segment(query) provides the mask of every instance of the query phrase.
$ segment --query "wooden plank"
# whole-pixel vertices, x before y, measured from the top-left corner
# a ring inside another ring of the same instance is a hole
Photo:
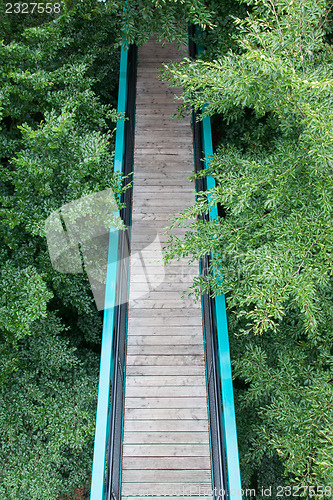
[[[174,456],[189,456],[196,457],[194,456],[202,457],[209,456],[210,449],[204,444],[202,445],[195,445],[187,446],[182,444],[164,445],[158,444],[160,445],[128,445],[124,444],[123,451],[126,456],[136,456],[140,457],[149,456],[161,457]]]
[[[161,469],[174,470],[190,469],[193,470],[210,470],[210,462],[209,458],[205,457],[154,457],[154,466],[155,470]],[[137,469],[150,469],[152,460],[150,457],[124,457],[122,465],[123,470],[130,469],[132,470]],[[190,500],[196,500],[192,496]],[[202,434],[200,433],[192,433],[195,434]],[[164,496],[163,500],[165,500]]]
[[[193,355],[201,355],[203,352],[203,346],[199,346],[195,345],[189,346],[177,345],[175,346],[129,346],[127,351],[129,355],[141,354],[142,355],[165,355],[174,356]]]
[[[155,325],[159,324],[159,319],[163,319],[161,325],[182,325],[187,326],[201,324],[202,320],[201,315],[197,310],[195,317],[192,310],[188,309],[180,310],[180,308],[174,308],[170,307],[154,311],[154,316],[150,310],[150,312],[145,309],[136,309],[133,318],[135,318],[135,322],[141,320],[148,321],[142,325],[146,324],[147,326],[151,325]],[[178,322],[186,317],[187,318],[184,323]],[[131,315],[129,317],[129,321],[133,321]],[[194,322],[188,322],[193,318]]]
[[[165,129],[177,127],[178,129],[183,127],[190,130],[191,123],[190,116],[186,115],[179,115],[179,106],[176,102],[169,106],[164,105],[164,109],[161,109],[159,115],[156,109],[152,110],[148,109],[145,105],[141,104],[136,111],[137,114],[135,126],[136,126],[136,130],[140,130],[137,126],[138,122],[140,125],[144,122],[148,120],[155,121],[160,121],[160,127]]]
[[[133,211],[133,216],[136,215],[145,215],[164,216],[169,219],[173,216],[177,216],[183,212],[190,207],[192,206],[190,205],[185,205],[182,207],[174,207],[173,212],[168,211],[167,207],[166,206],[162,207],[150,207],[142,205],[143,206],[139,206],[134,210]]]
[[[184,194],[184,196],[176,199],[177,193],[174,189],[166,188],[163,190],[161,190],[159,194],[150,195],[146,192],[143,191],[141,185],[140,187],[136,186],[133,197],[135,201],[135,205],[140,207],[143,203],[144,205],[157,206],[165,206],[167,203],[171,212],[175,207],[176,207],[185,205],[189,203],[195,203],[195,198],[194,193],[190,191]]]
[[[147,293],[150,295],[143,297],[146,299],[159,299],[159,298],[164,300],[173,298],[177,299],[182,300],[183,297],[189,298],[189,300],[194,300],[189,295],[187,288],[184,284],[175,282],[173,283],[163,283],[163,281],[157,280],[153,274],[154,280],[155,281],[151,282],[149,274],[148,278],[149,284],[146,283],[147,280],[139,283],[131,283],[131,290],[132,294],[140,294]],[[142,250],[142,256],[146,264],[148,260],[154,258],[146,255]],[[148,265],[146,269],[149,273],[149,269]],[[173,284],[174,289],[170,288]],[[196,268],[195,271],[199,271]]]
[[[155,266],[145,263],[145,271],[139,269],[137,265],[133,264],[132,274],[133,278],[131,280],[133,283],[133,287],[135,282],[145,283],[148,281],[151,286],[157,286],[161,283],[169,281],[172,282],[184,282],[186,281],[190,283],[191,280],[199,274],[198,270],[190,267],[184,266],[177,266],[169,264],[166,266],[161,265]],[[169,310],[173,307],[168,306]]]
[[[161,125],[163,124],[159,123],[155,123],[155,127],[154,130],[156,134],[165,133],[167,132],[173,134],[177,132],[178,132],[182,135],[188,134],[190,130],[191,134],[192,132],[192,127],[190,123],[186,123],[186,126],[179,127],[171,126],[173,127],[168,126],[167,128]],[[151,131],[151,127],[147,126],[141,126],[139,130],[141,131],[139,132],[145,133]],[[173,119],[172,124],[176,123]]]
[[[131,273],[134,276],[140,276],[144,277],[150,281],[151,285],[157,285],[164,281],[164,278],[168,276],[189,276],[193,277],[198,275],[199,271],[197,266],[191,265],[173,260],[165,265],[164,258],[158,258],[158,255],[154,254],[146,253],[144,248],[141,249],[134,252],[130,259]],[[185,294],[182,300],[182,293],[175,290],[174,300],[181,300],[184,306],[194,304],[194,308],[199,306],[195,305],[200,302],[192,297],[189,297]],[[167,296],[163,297],[162,293],[156,293],[156,296],[150,300],[156,300],[161,299],[166,304],[166,299],[171,300],[173,299]],[[179,304],[174,305],[164,305],[163,308],[179,308]],[[162,279],[159,281],[160,276]],[[153,304],[147,304],[150,306]]]
[[[185,129],[191,131],[188,123],[184,123],[177,121],[176,117],[170,114],[168,116],[158,115],[156,113],[152,114],[145,114],[147,115],[142,114],[136,123],[136,127],[144,129],[145,128],[150,128],[154,127],[154,130],[162,130],[166,132],[171,129],[173,130],[177,129],[178,130]]]
[[[174,432],[170,431],[158,432],[126,432],[124,435],[124,443],[129,444],[201,444],[206,442],[209,438],[208,431],[190,432]],[[180,464],[170,462],[170,459],[167,463],[166,469],[171,468],[178,470]],[[186,467],[180,467],[180,469],[186,468],[191,469],[193,468],[189,462]],[[134,469],[137,467],[130,467],[131,463],[128,463],[128,469]],[[147,465],[152,460],[147,457],[146,460]],[[207,460],[207,469],[209,469],[209,463]],[[134,460],[132,459],[133,466],[134,465]],[[152,467],[143,467],[147,469]],[[198,463],[198,459],[194,460]]]
[[[177,184],[185,184],[185,187],[189,194],[193,194],[193,190],[195,189],[195,182],[192,164],[188,164],[180,159],[174,161],[170,169],[166,169],[167,163],[164,158],[159,161],[159,157],[146,156],[139,161],[137,158],[136,166],[137,170],[135,172],[132,180],[136,191],[143,192],[143,188],[145,188],[146,192],[152,192],[153,185],[154,186],[162,185],[173,191],[173,196],[181,194]],[[163,183],[163,178],[167,182]]]
[[[182,366],[186,367],[191,366],[204,366],[204,356],[203,354],[199,356],[195,355],[174,356],[172,357],[168,355],[158,355],[154,356],[142,355],[132,355],[128,354],[126,362],[127,367],[132,365],[133,366],[145,366],[149,364],[153,366]]]
[[[145,365],[135,366],[131,365],[127,366],[126,371],[126,376],[170,376],[175,375],[200,376],[204,376],[204,370],[202,365],[177,365],[161,365],[156,364],[154,365]]]
[[[162,388],[157,386],[146,386],[138,387],[135,386],[131,387],[126,387],[126,397],[142,397],[146,398],[151,397],[155,398],[180,397],[186,398],[199,396],[206,397],[206,387],[202,386],[166,386]]]
[[[133,284],[131,287],[135,290],[135,282],[146,283],[152,289],[156,289],[160,283],[168,282],[168,278],[173,278],[169,281],[179,282],[183,279],[187,279],[189,281],[198,275],[198,269],[185,266],[178,266],[170,264],[163,266],[164,264],[150,263],[147,258],[144,267],[139,268],[138,261],[133,262],[131,259],[131,271],[133,278]],[[174,309],[178,309],[180,306],[178,302],[176,305],[167,304],[163,301],[164,306],[161,308]],[[200,299],[195,303],[195,308],[200,307]],[[188,305],[191,305],[190,300],[194,299],[188,299]],[[153,304],[148,304],[146,305],[150,306]],[[157,304],[155,308],[156,309],[159,304]],[[179,297],[181,297],[180,293]]]
[[[183,268],[195,272],[199,272],[199,267],[196,262],[191,263],[184,257],[178,259],[174,258],[166,263],[165,257],[172,244],[173,244],[170,239],[170,235],[165,234],[164,236],[162,232],[152,236],[154,241],[149,242],[142,240],[141,241],[136,239],[132,244],[131,248],[132,252],[130,257],[132,265],[136,265],[139,259],[145,263],[150,264],[153,266],[159,266],[162,264],[166,272],[175,270],[173,268]],[[178,234],[172,236],[179,238],[181,242],[184,235],[179,232]],[[176,297],[178,296],[177,289],[175,286]],[[170,291],[172,292],[173,288],[170,284]]]
[[[159,118],[163,118],[169,120],[178,121],[179,112],[179,108],[181,104],[180,100],[179,102],[172,102],[168,104],[157,104],[149,103],[151,104],[144,103],[140,104],[139,102],[136,106],[136,112],[140,117],[140,119],[144,118],[148,116],[158,116]]]
[[[132,235],[139,237],[150,233],[155,239],[158,233],[159,237],[164,235],[171,234],[180,234],[184,232],[189,229],[193,229],[195,225],[195,221],[186,221],[181,223],[181,226],[176,225],[171,229],[172,220],[167,219],[164,224],[164,221],[159,221],[141,222],[140,220],[136,220],[132,222],[131,231]]]
[[[165,167],[169,164],[164,159],[147,156],[139,161],[137,158],[136,167],[141,172],[135,171],[133,180],[137,187],[141,178],[145,178],[146,180],[145,185],[147,190],[147,185],[155,186],[156,182],[165,180],[167,182],[162,185],[169,185],[173,186],[174,194],[179,193],[178,187],[178,183],[180,184],[185,182],[188,183],[188,188],[191,193],[194,188],[194,179],[192,180],[194,173],[192,164],[178,158],[172,165],[172,168],[167,171]],[[169,163],[172,163],[169,158]]]
[[[129,387],[147,386],[150,387],[156,386],[160,387],[169,386],[200,386],[205,385],[204,377],[200,376],[188,376],[178,375],[170,376],[126,376],[126,386]],[[192,418],[191,414],[188,418]],[[186,416],[181,417],[186,419]]]
[[[174,220],[167,220],[164,224],[164,221],[150,221],[150,222],[135,220],[129,229],[128,234],[131,234],[131,241],[137,240],[138,241],[145,239],[150,242],[146,244],[161,243],[166,244],[167,238],[172,235],[175,237],[183,238],[187,230],[195,230],[196,223],[188,223],[180,225],[175,224],[173,228],[170,227]]]
[[[153,62],[150,66],[146,66],[146,65],[142,68],[140,64],[138,64],[138,75],[139,77],[143,76],[147,76],[150,78],[158,77],[165,69],[162,65],[163,64],[153,64]],[[163,80],[161,77],[161,81],[165,81],[167,80]]]
[[[152,110],[144,109],[139,109],[144,107],[141,104],[137,112],[141,112],[138,116],[138,120],[136,122],[136,128],[140,123],[140,126],[147,122],[151,125],[152,123],[158,122],[163,129],[174,128],[181,128],[183,127],[190,130],[188,122],[182,121],[178,118],[178,109],[177,105],[162,109],[158,114],[158,108]]]
[[[152,79],[151,81],[148,81],[146,86],[144,87],[142,82],[138,82],[137,89],[137,99],[141,99],[141,96],[146,96],[150,94],[150,93],[158,95],[169,96],[171,102],[175,97],[181,97],[183,93],[181,87],[174,87],[170,86],[165,82],[160,81],[156,79]]]
[[[180,129],[184,127],[185,129],[190,130],[189,123],[181,122],[178,117],[179,115],[179,105],[175,104],[172,107],[170,106],[162,108],[156,105],[151,105],[150,104],[148,108],[147,105],[139,104],[136,110],[137,113],[140,113],[139,124],[148,120],[148,121],[160,123],[166,131],[170,129],[180,128]]]
[[[171,283],[163,283],[163,279],[154,283],[148,275],[148,279],[139,282],[131,283],[131,291],[130,298],[135,300],[141,298],[145,299],[152,298],[158,294],[168,294],[172,295],[173,292],[165,287]],[[184,284],[173,283],[175,290],[175,296],[179,296],[180,298],[185,294],[187,294],[186,287],[184,291]],[[154,334],[151,330],[147,330],[149,335],[156,335],[156,331]],[[165,335],[172,334],[172,332],[160,333]],[[179,331],[174,333],[178,335],[182,333]],[[188,335],[191,333],[187,332],[184,334]],[[143,329],[140,334],[144,333]],[[188,286],[192,285],[188,282]]]
[[[188,110],[185,114],[182,110],[182,114],[179,113],[181,104],[181,100],[174,101],[172,97],[170,97],[170,104],[161,104],[161,105],[149,103],[138,103],[136,106],[136,113],[139,120],[144,120],[147,116],[151,115],[151,116],[166,120],[166,124],[168,127],[172,123],[177,123],[177,126],[182,126],[189,127],[190,118]],[[158,109],[160,109],[160,115],[157,114]]]
[[[161,131],[148,135],[148,133],[141,132],[136,139],[136,144],[138,145],[138,149],[154,146],[154,142],[158,141],[160,147],[168,145],[171,147],[177,147],[178,149],[187,148],[192,148],[193,141],[188,132],[188,131],[183,129],[179,131],[179,134],[177,134],[178,129],[174,129],[167,131],[167,135],[162,133]]]
[[[139,335],[134,336],[128,335],[128,346],[141,345],[151,346],[156,345],[165,345],[169,346],[170,345],[174,346],[175,345],[179,346],[182,345],[202,345],[203,342],[202,335],[189,335],[185,336],[179,335],[177,336],[173,335],[165,336]]]
[[[189,286],[193,283],[189,280],[186,282],[179,282],[176,280],[172,281],[164,282],[160,283],[156,290],[161,293],[165,293],[167,294],[175,292],[177,296],[188,293]],[[145,291],[146,289],[144,283],[138,282],[131,283],[131,287],[135,288],[136,291]],[[132,248],[134,252],[141,251],[145,242],[140,242],[142,243],[135,242]]]
[[[137,96],[147,93],[151,90],[158,87],[157,91],[171,93],[172,95],[175,94],[181,94],[182,92],[182,87],[175,87],[168,83],[155,79],[152,78],[151,80],[142,81],[138,80],[136,87],[137,92]],[[144,85],[146,82],[146,86]]]
[[[183,481],[186,476],[186,482],[206,481],[208,482],[210,478],[210,471],[200,470],[202,471],[194,470],[186,470],[186,474],[181,470],[145,470],[131,470],[127,469],[123,471],[122,479],[124,483],[127,483],[133,482],[140,483],[154,482],[159,483],[167,483],[171,481]]]
[[[139,200],[136,199],[135,209],[134,212],[138,212],[143,209],[158,210],[158,214],[163,211],[168,215],[172,215],[175,211],[184,210],[194,205],[195,201],[192,197],[187,199],[178,199],[171,200],[166,197],[162,195],[161,196],[158,201],[147,199],[147,198]]]
[[[180,324],[176,326],[139,326],[135,325],[135,328],[131,328],[128,333],[128,337],[133,336],[149,335],[153,337],[155,336],[162,337],[160,336],[179,335],[185,336],[187,335],[191,336],[195,334],[202,336],[202,328],[201,324],[194,326],[184,326]]]
[[[159,59],[164,61],[162,62],[166,64],[170,62],[174,63],[175,62],[179,62],[183,61],[185,56],[181,53],[176,55],[172,54],[171,50],[166,52],[161,53]],[[156,54],[153,52],[149,52],[144,54],[140,55],[138,66],[145,68],[147,64],[148,65],[151,64],[152,65],[156,64]],[[162,67],[164,70],[164,66],[159,63],[159,67]]]
[[[136,190],[143,191],[143,187],[148,192],[153,192],[152,190],[154,186],[163,186],[167,189],[173,191],[174,195],[180,193],[180,189],[181,185],[184,185],[185,192],[192,194],[195,188],[195,183],[193,165],[183,160],[177,159],[174,166],[179,168],[172,168],[172,173],[160,168],[157,171],[157,167],[162,167],[168,164],[163,159],[153,158],[149,156],[140,160],[137,159],[135,172],[132,180]]]
[[[142,96],[137,100],[136,105],[136,113],[140,113],[140,117],[145,116],[151,114],[157,114],[158,110],[160,110],[160,116],[167,118],[175,115],[175,119],[178,119],[179,108],[182,103],[181,99],[175,96],[167,95],[162,96],[155,93],[155,95],[150,95]],[[154,133],[152,130],[152,134]]]
[[[186,397],[188,398],[181,397],[169,398],[171,397],[159,398],[154,398],[136,397],[130,398],[127,396],[126,404],[127,408],[134,408],[138,409],[143,408],[154,408],[163,409],[171,408],[175,409],[186,408],[206,408],[207,404],[207,399],[204,397]],[[138,374],[143,376],[146,375],[146,371],[141,368],[143,372]],[[201,367],[195,367],[200,369],[202,371]],[[128,371],[126,375],[129,375]],[[202,376],[202,373],[199,374]]]
[[[177,171],[177,166],[178,168],[182,167],[181,171],[189,175],[193,174],[193,167],[187,170],[184,168],[184,164],[183,160],[188,160],[189,156],[185,150],[184,152],[184,147],[180,147],[178,151],[175,147],[171,148],[147,148],[143,149],[137,149],[134,156],[134,163],[136,168],[138,164],[138,160],[143,160],[140,165],[140,170],[144,167],[152,164],[158,167],[162,167],[162,161],[166,162],[168,169],[169,174],[171,177],[173,172]]]
[[[184,140],[187,141],[194,141],[189,133],[191,130],[190,124],[188,124],[188,128],[181,127],[181,128],[176,127],[172,127],[168,129],[168,136],[165,135],[165,130],[156,130],[152,133],[151,129],[145,128],[141,128],[137,130],[135,137],[136,137],[136,141],[140,142],[142,141],[146,142],[147,138],[150,142],[153,136],[154,140],[172,142],[176,139],[180,141]]]
[[[174,92],[172,88],[164,87],[158,87],[155,83],[152,85],[148,85],[147,88],[139,90],[139,93],[137,94],[136,103],[141,105],[145,104],[149,105],[151,103],[155,104],[159,102],[163,103],[165,105],[169,103],[173,105],[182,102],[182,93],[178,91],[179,92]]]
[[[159,147],[163,147],[176,148],[179,154],[192,149],[193,142],[190,136],[189,131],[181,129],[179,135],[176,135],[177,127],[172,127],[172,131],[164,131],[164,137],[162,137],[162,130],[150,135],[150,137],[146,134],[142,135],[136,139],[136,143],[138,147],[138,150],[145,149],[150,147],[155,149],[154,141],[159,143]],[[191,155],[192,151],[189,152]],[[154,136],[158,136],[155,138]]]
[[[136,299],[131,301],[131,307],[134,309],[138,308],[143,309],[164,309],[177,308],[182,309],[186,308],[195,309],[200,309],[202,304],[196,303],[191,300],[186,299],[178,300],[177,299],[173,300],[169,300],[165,301],[161,299]]]
[[[161,227],[171,224],[170,220],[172,220],[172,215],[176,215],[174,214],[169,214],[169,216],[162,214],[146,214],[134,213],[132,219],[132,223],[139,221],[159,221],[159,226],[157,227]]]
[[[136,253],[138,251],[142,251],[144,255],[164,255],[170,244],[169,240],[172,235],[174,241],[172,243],[176,242],[177,237],[181,242],[185,234],[186,228],[175,228],[170,230],[168,227],[159,227],[155,225],[143,224],[140,228],[137,223],[132,225],[131,242],[131,247],[132,253],[131,258],[135,259]],[[180,257],[179,262],[186,265],[187,268],[194,267],[193,263],[189,263],[188,257]],[[178,262],[177,258],[175,256],[170,262],[170,264]],[[169,266],[168,262],[165,266]],[[143,230],[144,234],[141,234]]]
[[[139,115],[139,122],[149,119],[152,120],[158,120],[167,130],[173,128],[180,128],[184,127],[189,130],[190,130],[188,122],[181,122],[178,117],[179,115],[179,104],[175,103],[171,106],[167,106],[162,104],[161,107],[156,105],[150,104],[149,106],[142,104],[138,104],[136,111]]]
[[[164,63],[169,62],[181,61],[185,58],[185,53],[181,51],[176,55],[173,50],[168,48],[164,48],[163,50],[159,51],[159,60],[163,60]],[[156,52],[148,50],[143,53],[139,54],[139,59],[138,63],[143,65],[145,68],[148,63],[156,64]]]
[[[185,210],[192,205],[190,205],[178,208],[174,208],[174,212],[167,211],[167,207],[157,207],[154,209],[151,207],[144,207],[146,206],[139,207],[135,210],[133,210],[133,218],[140,218],[140,220],[151,220],[146,217],[152,217],[151,221],[152,220],[160,220],[167,221],[171,224],[174,217],[180,216]]]
[[[162,179],[166,177],[173,181],[174,190],[174,194],[180,193],[175,183],[179,180],[183,182],[186,181],[190,187],[191,179],[194,174],[192,165],[175,156],[176,160],[169,158],[173,155],[165,156],[167,155],[151,156],[147,155],[143,155],[142,160],[136,159],[136,168],[140,169],[140,177],[149,176],[150,184],[153,185],[156,177]],[[134,175],[134,183],[137,177],[136,172]],[[155,176],[150,177],[153,173]],[[192,194],[192,190],[188,192]]]
[[[185,286],[191,286],[193,283],[194,273],[192,272],[192,268],[187,268],[185,272],[181,274],[177,273],[169,273],[169,269],[167,273],[161,274],[162,284],[166,284],[171,283],[181,284]],[[147,283],[147,277],[139,273],[131,277],[131,281],[132,287],[136,283]],[[159,276],[154,274],[156,278]],[[195,275],[199,275],[196,272]]]
[[[167,299],[176,298],[180,300],[184,297],[189,297],[189,293],[188,288],[191,284],[189,281],[186,285],[183,283],[178,283],[175,281],[172,283],[165,283],[162,281],[155,284],[150,282],[147,289],[147,284],[145,279],[143,282],[136,282],[131,283],[131,291],[135,294],[149,293],[149,297],[144,298],[161,298]],[[142,256],[146,264],[149,259],[153,259],[153,256],[148,255],[141,251]],[[193,272],[197,272],[200,271],[196,268],[193,268]],[[165,267],[166,272],[170,268]],[[149,268],[147,265],[147,272],[149,272]],[[147,279],[150,281],[150,274]],[[139,253],[139,249],[134,251]]]
[[[166,56],[167,53],[170,58],[170,61],[173,62],[176,60],[181,59],[184,57],[185,52],[181,51],[175,52],[174,48],[171,44],[169,47],[159,47],[156,43],[155,46],[157,48],[157,52],[152,51],[154,50],[149,51],[149,47],[145,48],[144,52],[140,54],[140,56],[139,60],[145,60],[144,57],[151,54],[151,58],[153,62],[154,63],[151,64],[156,63],[157,59],[159,61],[164,61],[160,63],[160,64],[164,65],[165,61],[162,58]],[[148,63],[145,62],[144,66],[146,67]]]
[[[143,113],[140,115],[139,122],[135,124],[144,130],[148,128],[159,131],[164,131],[167,135],[168,131],[172,131],[179,130],[188,131],[188,133],[192,133],[192,129],[188,123],[183,123],[178,121],[176,114],[176,108],[171,113],[171,109],[167,114],[163,113],[158,114],[157,111],[152,112],[148,113]]]
[[[180,272],[183,274],[189,274],[190,271],[194,274],[198,274],[199,270],[197,266],[192,265],[174,260],[171,261],[166,264],[162,255],[162,249],[159,253],[153,252],[145,252],[145,248],[134,252],[130,258],[130,262],[132,267],[131,271],[133,275],[140,273],[142,275],[142,266],[145,266],[146,271],[152,276],[156,271],[164,275],[169,273],[173,274]],[[165,303],[168,293],[164,298],[161,293],[156,295],[156,299],[161,298]],[[194,298],[184,297],[185,303],[195,302]],[[181,299],[181,292],[175,293],[174,299]]]
[[[147,237],[144,245],[143,242],[136,243],[131,240],[131,258],[134,259],[136,258],[136,252],[141,250],[143,258],[149,257],[150,258],[161,258],[161,256],[165,254],[167,250],[165,242],[161,241],[159,237],[156,235],[151,242],[147,242]],[[185,257],[181,258],[180,257],[180,261],[185,264]],[[171,262],[179,262],[175,257]],[[135,234],[135,227],[133,231],[133,237]],[[191,265],[187,265],[188,268]],[[188,259],[186,263],[188,264]]]
[[[175,127],[178,129],[184,128],[188,130],[191,130],[188,123],[184,122],[180,122],[175,115],[175,113],[171,114],[169,112],[167,116],[163,116],[162,114],[151,113],[147,114],[142,114],[137,118],[136,125],[136,129],[143,128],[150,128],[154,127],[154,130],[163,130],[165,131],[169,129],[175,129]]]
[[[152,231],[155,227],[159,230],[164,230],[172,224],[175,214],[171,215],[167,218],[165,215],[157,214],[158,215],[148,214],[150,215],[136,213],[132,218],[132,226],[139,222],[145,223],[147,230],[151,227]]]
[[[181,123],[180,119],[184,120],[186,117],[186,115],[180,117],[179,110],[181,102],[180,100],[170,96],[166,95],[163,100],[165,101],[169,98],[169,103],[164,102],[158,103],[157,98],[151,97],[149,102],[146,98],[143,101],[139,100],[136,104],[136,113],[140,115],[140,119],[144,118],[148,116],[157,116],[164,119],[168,121],[168,128],[173,129],[171,128],[177,127],[177,122]],[[187,123],[186,129],[190,130],[189,127],[191,123]],[[154,134],[154,131],[151,132]]]
[[[139,66],[138,64],[137,71],[138,69],[137,78],[137,96],[140,97],[145,90],[144,83],[147,83],[147,89],[157,88],[161,91],[170,91],[174,94],[178,95],[182,93],[182,88],[178,86],[178,87],[172,85],[172,83],[164,79],[159,77],[159,72],[160,68],[156,66],[153,68],[150,64],[150,73],[146,79],[144,72],[145,68]],[[155,73],[151,71],[155,69]]]
[[[140,115],[145,114],[146,110],[155,109],[160,106],[163,113],[167,113],[170,108],[174,114],[176,109],[177,119],[184,119],[185,117],[189,117],[189,112],[187,108],[180,116],[177,109],[182,102],[183,104],[183,99],[181,93],[176,93],[172,92],[172,89],[165,87],[165,89],[159,88],[155,85],[147,86],[146,93],[142,93],[137,96],[136,107],[136,112],[141,111]],[[156,99],[160,98],[159,101]]]
[[[166,240],[162,243],[165,244],[167,240],[166,239],[171,235],[182,238],[185,235],[186,231],[195,229],[195,223],[191,223],[189,222],[185,224],[180,226],[176,225],[171,229],[170,226],[174,220],[150,221],[134,220],[132,226],[130,229],[132,237],[138,240],[141,239],[145,235],[147,235],[147,241],[149,240],[151,244],[154,240],[162,242],[162,237]]]
[[[168,102],[160,103],[144,102],[140,103],[140,96],[136,105],[136,113],[140,112],[140,116],[146,112],[146,110],[156,109],[160,108],[162,113],[169,113],[170,109],[173,114],[177,114],[178,119],[178,111],[179,106],[183,103],[182,98],[175,95],[173,96],[170,95]],[[179,115],[182,119],[189,115],[189,111],[185,111],[182,115]]]
[[[138,208],[133,215],[131,233],[137,237],[142,236],[147,233],[156,233],[154,239],[156,239],[157,235],[161,236],[171,234],[182,236],[188,229],[192,230],[196,228],[196,223],[192,218],[192,221],[186,221],[183,225],[182,221],[179,225],[175,219],[175,213],[161,213],[155,214],[151,213],[151,218],[148,220],[142,218],[148,214],[140,213]],[[156,207],[156,209],[163,209],[163,207]],[[175,225],[171,228],[172,223]]]
[[[151,232],[147,234],[146,238],[140,238],[140,235],[134,233],[131,243],[132,254],[131,256],[134,260],[134,255],[138,252],[142,252],[146,248],[151,245],[155,245],[154,241],[158,236],[159,245],[162,250],[163,256],[169,248],[169,246],[175,242],[171,243],[170,239],[170,235],[161,233],[155,232]],[[178,234],[174,234],[173,237],[178,237],[181,241],[185,235],[178,231]],[[188,265],[186,267],[189,269],[195,269]],[[188,285],[186,284],[182,289],[186,289]],[[170,262],[177,262],[175,258]],[[166,266],[170,266],[167,263]]]
[[[155,243],[148,244],[144,246],[141,241],[141,244],[135,244],[135,251],[132,245],[132,252],[130,257],[131,263],[134,266],[138,265],[139,260],[144,262],[145,265],[152,267],[161,267],[161,264],[164,268],[165,272],[173,272],[175,268],[185,268],[194,272],[199,272],[199,267],[196,262],[191,263],[186,257],[181,258],[177,259],[175,258],[166,263],[164,258],[165,254],[165,244],[159,240],[159,242],[155,244]],[[178,298],[178,294],[176,292],[175,296]],[[135,271],[135,268],[132,269]]]
[[[147,50],[145,53],[139,54],[138,62],[138,66],[145,68],[148,64],[154,65],[158,64],[163,70],[164,68],[163,64],[171,62],[179,62],[184,60],[185,54],[181,52],[175,55],[171,49],[162,50],[164,51],[159,51],[158,58],[158,62],[157,64],[156,52]]]
[[[190,500],[195,496],[207,499],[212,497],[212,488],[211,483],[194,483],[182,481],[178,483],[172,482],[160,484],[156,483],[141,483],[137,485],[130,483],[124,483],[122,487],[122,497],[127,497],[133,495],[137,498],[143,497],[147,499],[160,497],[164,495],[164,499],[172,498],[180,496],[184,499],[184,497],[190,497]]]
[[[193,143],[191,137],[176,137],[171,138],[169,137],[162,139],[157,138],[157,140],[159,145],[156,149],[154,142],[154,134],[152,134],[150,138],[146,137],[142,137],[136,141],[137,147],[137,152],[140,152],[140,150],[144,150],[145,152],[150,148],[157,152],[161,148],[167,148],[176,150],[177,154],[181,154],[182,156],[186,156],[183,154],[189,152],[191,155]]]
[[[156,289],[148,291],[148,294],[143,298],[146,300],[157,300],[155,301],[161,300],[165,303],[173,299],[181,301],[185,300],[190,302],[194,304],[195,302],[193,298],[188,296],[184,290],[178,290],[175,286],[175,290],[160,290]],[[137,286],[137,284],[131,284],[131,292],[142,293],[142,288]],[[142,252],[145,260],[152,259],[153,257],[146,254]],[[149,267],[147,265],[148,269],[149,271]]]
[[[169,206],[169,215],[172,215],[175,210],[183,209],[194,206],[195,202],[195,198],[192,193],[188,193],[184,198],[175,198],[176,194],[173,190],[173,192],[162,192],[157,195],[158,201],[143,195],[143,193],[135,193],[133,198],[135,202],[136,206],[136,212],[142,208],[162,208],[167,209]],[[132,229],[135,231],[135,228]]]
[[[208,428],[206,420],[195,420],[191,419],[173,420],[168,419],[162,420],[163,419],[155,420],[148,419],[146,420],[133,420],[135,419],[126,421],[125,426],[126,424],[125,431],[130,432],[135,432],[139,431],[148,432],[155,431],[162,432],[173,432],[177,431],[182,432],[188,431],[189,432],[194,432],[207,431]],[[163,453],[159,456],[164,457]],[[128,455],[124,453],[124,456],[128,456]],[[134,456],[140,456],[139,454]]]
[[[178,118],[179,114],[180,103],[176,103],[176,102],[168,105],[164,104],[159,104],[161,105],[150,103],[149,105],[146,103],[142,104],[138,103],[136,107],[136,111],[140,116],[140,120],[143,120],[148,117],[153,118],[151,119],[157,118],[161,120],[165,120],[168,127],[172,128],[177,127],[178,129],[178,124],[182,124],[181,123]],[[190,131],[188,122],[185,126]]]
[[[149,245],[153,244],[157,240],[159,245],[161,245],[163,249],[168,248],[170,244],[170,240],[171,236],[175,239],[176,238],[183,239],[185,235],[186,228],[178,228],[176,227],[170,230],[168,227],[153,227],[145,224],[140,227],[139,228],[137,222],[133,228],[131,236],[131,249],[135,248],[134,252],[139,251],[143,248],[145,248]],[[191,266],[186,266],[189,268]]]

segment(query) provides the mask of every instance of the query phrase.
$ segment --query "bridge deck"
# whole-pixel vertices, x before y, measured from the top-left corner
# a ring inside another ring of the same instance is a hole
[[[127,356],[122,475],[122,499],[167,495],[174,498],[191,495],[192,497],[211,496],[212,485],[201,303],[181,296],[197,271],[198,263],[188,264],[188,258],[173,262],[164,268],[161,249],[166,239],[163,233],[170,217],[194,203],[193,183],[186,179],[193,171],[193,143],[190,116],[181,121],[171,118],[178,106],[174,102],[174,91],[156,78],[163,62],[182,58],[176,47],[171,44],[161,45],[151,41],[138,50],[138,60],[134,165],[133,209]],[[176,233],[181,235],[183,230],[177,229]]]

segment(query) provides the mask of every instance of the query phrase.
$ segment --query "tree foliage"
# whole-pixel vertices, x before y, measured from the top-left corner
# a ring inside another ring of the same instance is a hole
[[[187,23],[192,23],[204,29],[208,26],[213,26],[213,18],[211,9],[207,7],[203,0],[137,0],[131,2],[123,1],[123,7],[125,12],[124,21],[124,31],[126,39],[130,43],[136,43],[140,45],[148,41],[151,36],[155,34],[159,41],[181,41],[187,44]]]

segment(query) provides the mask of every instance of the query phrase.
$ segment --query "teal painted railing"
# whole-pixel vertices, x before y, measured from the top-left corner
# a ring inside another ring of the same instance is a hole
[[[242,500],[242,495],[238,447],[234,400],[228,329],[227,321],[225,296],[222,294],[215,297],[215,312],[218,346],[218,353],[221,382],[222,402],[223,410],[222,414],[227,468],[229,497],[235,500]],[[211,130],[211,122],[209,117],[204,117],[202,121],[202,134],[205,164],[206,169],[209,165],[210,159],[213,154],[213,150]],[[216,220],[218,216],[217,205],[209,207],[209,216],[210,220]],[[215,179],[211,176],[206,176],[207,190],[215,188]]]
[[[104,486],[107,444],[109,431],[108,424],[110,389],[112,382],[113,361],[112,357],[115,316],[116,292],[118,261],[118,247],[119,239],[117,230],[111,229],[110,231],[108,261],[106,281],[105,300],[101,350],[98,394],[96,420],[94,448],[90,500],[104,500]],[[118,97],[118,112],[125,115],[127,98],[127,70],[128,48],[124,47],[121,50],[119,84]],[[114,172],[123,173],[123,168],[125,145],[125,121],[122,119],[117,122],[115,148]]]

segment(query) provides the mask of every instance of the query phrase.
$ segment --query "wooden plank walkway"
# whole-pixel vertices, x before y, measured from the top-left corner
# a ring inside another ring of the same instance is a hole
[[[174,98],[176,91],[157,79],[162,62],[180,60],[182,55],[173,44],[159,45],[152,40],[138,50],[138,60],[135,139],[132,237],[126,374],[122,480],[122,499],[127,500],[153,497],[157,500],[161,497],[178,498],[189,495],[194,500],[200,497],[212,498],[212,484],[201,304],[188,297],[182,298],[184,291],[198,271],[198,263],[189,264],[187,258],[164,265],[162,247],[167,238],[163,233],[172,215],[181,211],[194,202],[194,185],[187,178],[193,171],[193,143],[190,116],[183,120],[171,119],[177,108]],[[175,234],[183,235],[184,229],[176,229]]]

